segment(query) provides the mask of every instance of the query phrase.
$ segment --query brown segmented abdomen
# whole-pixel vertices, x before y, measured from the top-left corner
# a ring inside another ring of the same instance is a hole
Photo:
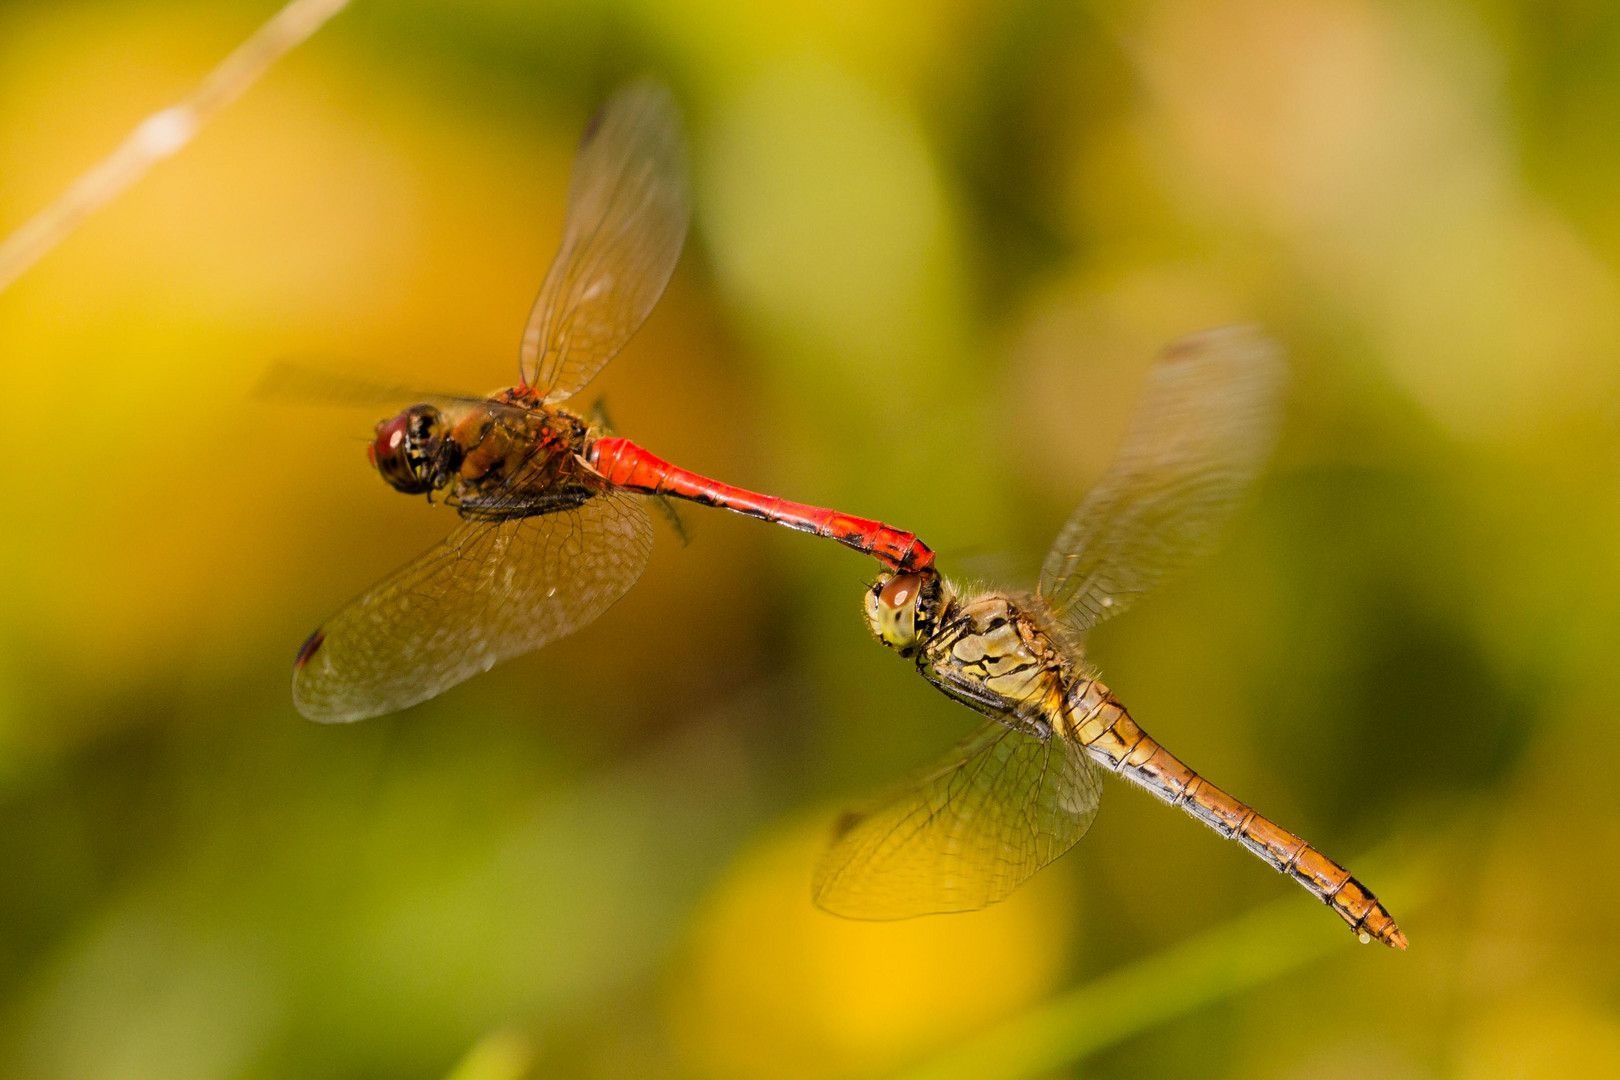
[[[1374,939],[1399,949],[1407,948],[1407,940],[1377,897],[1343,868],[1298,837],[1276,825],[1204,779],[1144,732],[1107,688],[1093,679],[1076,679],[1066,696],[1065,735],[1077,739],[1094,760],[1208,825],[1223,836],[1233,838],[1333,908],[1364,941]]]

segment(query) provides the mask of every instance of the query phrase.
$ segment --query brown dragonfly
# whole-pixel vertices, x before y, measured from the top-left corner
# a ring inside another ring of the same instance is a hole
[[[866,594],[865,611],[871,630],[945,694],[991,718],[947,757],[867,810],[846,815],[816,873],[815,900],[824,909],[853,918],[888,919],[977,909],[999,900],[1082,838],[1097,812],[1104,770],[1121,776],[1240,843],[1333,908],[1364,943],[1374,939],[1404,950],[1407,940],[1376,896],[1336,862],[1205,780],[1144,732],[1086,664],[1082,636],[1097,622],[1123,611],[1164,576],[1207,547],[1268,453],[1284,368],[1277,348],[1252,329],[1231,328],[1190,336],[1172,346],[1155,366],[1125,442],[1107,471],[1071,517],[1047,555],[1036,592],[962,591],[932,569],[885,573]]]
[[[716,506],[830,538],[906,571],[931,567],[934,554],[912,534],[872,520],[752,492],[681,469],[559,404],[582,390],[640,327],[668,283],[683,244],[690,216],[686,155],[678,112],[666,88],[645,79],[619,90],[587,126],[572,175],[561,243],[522,334],[519,385],[485,397],[413,394],[317,376],[319,387],[285,366],[271,382],[302,381],[319,396],[360,401],[417,397],[418,403],[377,424],[367,455],[384,479],[402,493],[440,495],[464,519],[443,542],[367,591],[312,633],[298,653],[293,680],[294,703],[309,719],[338,723],[383,714],[421,702],[484,670],[588,624],[615,602],[641,575],[651,547],[647,497],[674,497]]]

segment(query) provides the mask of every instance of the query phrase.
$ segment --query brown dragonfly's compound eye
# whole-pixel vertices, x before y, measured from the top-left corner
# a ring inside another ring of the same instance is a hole
[[[902,574],[891,578],[882,588],[879,594],[880,603],[893,611],[908,606],[914,606],[922,585],[921,575],[911,574]]]
[[[923,582],[922,576],[913,574],[900,574],[879,583],[869,595],[867,606],[867,614],[869,625],[874,634],[887,645],[906,655],[917,643],[917,603]]]

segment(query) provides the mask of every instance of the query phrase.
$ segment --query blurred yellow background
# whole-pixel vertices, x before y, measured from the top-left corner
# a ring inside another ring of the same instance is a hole
[[[33,1078],[874,1078],[927,1066],[935,1076],[1543,1078],[1620,1076],[1619,664],[1620,8],[1588,0],[1009,2],[757,4],[731,0],[357,0],[200,135],[0,296],[8,474],[0,613],[0,1075]],[[438,388],[485,391],[514,382],[520,326],[552,253],[577,131],[615,84],[644,70],[667,78],[686,112],[698,193],[695,228],[666,299],[596,385],[618,428],[663,456],[726,480],[895,522],[940,548],[947,573],[1028,585],[1055,530],[1111,455],[1153,351],[1187,330],[1256,319],[1287,345],[1294,374],[1281,450],[1217,557],[1095,636],[1092,658],[1144,727],[1213,780],[1357,870],[1402,923],[1410,952],[1367,948],[1251,855],[1135,791],[1111,788],[1091,836],[1007,903],[981,914],[880,925],[843,923],[809,907],[808,868],[836,810],[943,750],[974,723],[866,636],[859,601],[872,566],[831,543],[688,507],[689,547],[663,529],[646,577],[595,626],[402,715],[339,729],[305,723],[287,693],[292,653],[323,616],[449,529],[449,513],[390,493],[364,463],[372,412],[259,402],[250,389],[277,358]],[[13,0],[0,4],[0,233],[14,228],[268,18],[274,2]],[[1171,949],[1282,903],[1317,921],[1308,954],[1247,986],[1214,978],[1190,1007]],[[1109,1000],[1054,1029],[1051,1008],[1127,965],[1162,978],[1164,995]],[[967,1072],[964,1042],[998,1035],[1030,1053]]]

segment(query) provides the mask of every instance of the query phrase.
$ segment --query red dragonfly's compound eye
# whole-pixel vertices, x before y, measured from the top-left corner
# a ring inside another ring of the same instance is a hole
[[[409,413],[402,413],[376,425],[374,441],[367,447],[368,458],[375,467],[382,469],[384,463],[403,453],[408,434]]]
[[[376,426],[374,439],[368,447],[368,457],[389,484],[403,493],[420,494],[431,490],[435,485],[430,466],[440,439],[442,424],[438,409],[428,405],[417,405]]]

